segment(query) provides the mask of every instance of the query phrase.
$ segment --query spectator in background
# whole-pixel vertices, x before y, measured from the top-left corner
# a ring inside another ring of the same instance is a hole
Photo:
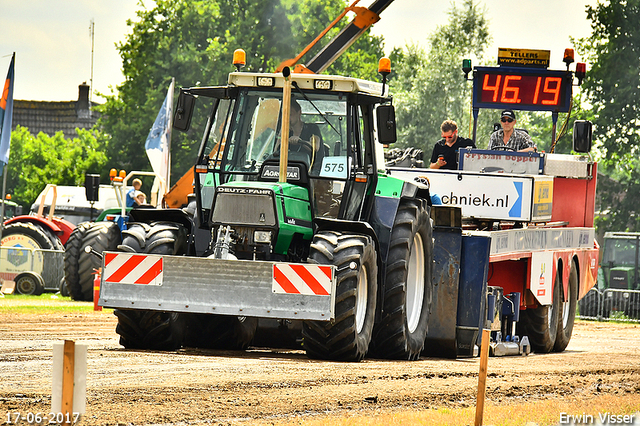
[[[452,120],[445,120],[441,125],[441,133],[442,139],[436,143],[432,152],[430,169],[441,169],[458,170],[458,152],[461,147],[470,147],[475,148],[475,144],[472,140],[458,136],[458,130],[456,122]]]
[[[139,191],[135,191],[135,195],[134,197],[137,204],[138,205],[140,205],[147,204],[146,197],[146,196],[143,192]]]
[[[136,199],[136,192],[140,192],[140,189],[142,185],[142,181],[140,179],[136,178],[135,178],[132,183],[132,189],[129,190],[126,195],[126,207],[133,207],[140,204]]]

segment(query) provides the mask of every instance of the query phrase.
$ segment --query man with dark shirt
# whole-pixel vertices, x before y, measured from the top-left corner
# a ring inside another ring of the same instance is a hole
[[[430,167],[432,169],[441,169],[458,170],[458,152],[461,147],[469,147],[476,148],[472,140],[458,136],[458,130],[456,122],[452,120],[445,120],[441,126],[441,134],[443,139],[437,142],[433,149]]]

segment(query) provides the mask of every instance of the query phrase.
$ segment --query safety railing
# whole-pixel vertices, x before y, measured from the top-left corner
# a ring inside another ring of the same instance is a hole
[[[587,319],[605,321],[609,321],[613,320],[617,321],[640,322],[640,290],[608,289],[601,291],[593,287],[585,297],[578,302],[578,317],[581,319]]]
[[[64,276],[64,251],[60,250],[54,250],[36,249],[12,246],[14,247],[0,247],[0,277],[4,280],[11,280],[15,281],[21,274],[32,274],[41,278],[45,291],[58,291]]]

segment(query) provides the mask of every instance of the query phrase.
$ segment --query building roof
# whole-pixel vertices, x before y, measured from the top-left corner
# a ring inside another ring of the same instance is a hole
[[[77,101],[38,101],[14,100],[12,125],[14,130],[18,124],[27,128],[34,135],[42,132],[52,137],[57,131],[62,131],[65,137],[69,139],[77,137],[76,128],[91,128],[96,122],[100,115],[89,107],[89,86],[84,83],[79,86],[79,95]],[[99,104],[92,101],[91,108]]]

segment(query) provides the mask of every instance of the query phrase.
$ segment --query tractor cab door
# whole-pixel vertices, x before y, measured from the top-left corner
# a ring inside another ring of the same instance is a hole
[[[349,105],[348,122],[349,145],[347,151],[349,170],[349,176],[346,183],[339,211],[338,218],[353,221],[367,221],[372,207],[373,198],[372,194],[377,182],[377,169],[375,161],[375,153],[373,135],[374,122],[373,117],[374,108],[376,100],[363,96],[354,95]]]

